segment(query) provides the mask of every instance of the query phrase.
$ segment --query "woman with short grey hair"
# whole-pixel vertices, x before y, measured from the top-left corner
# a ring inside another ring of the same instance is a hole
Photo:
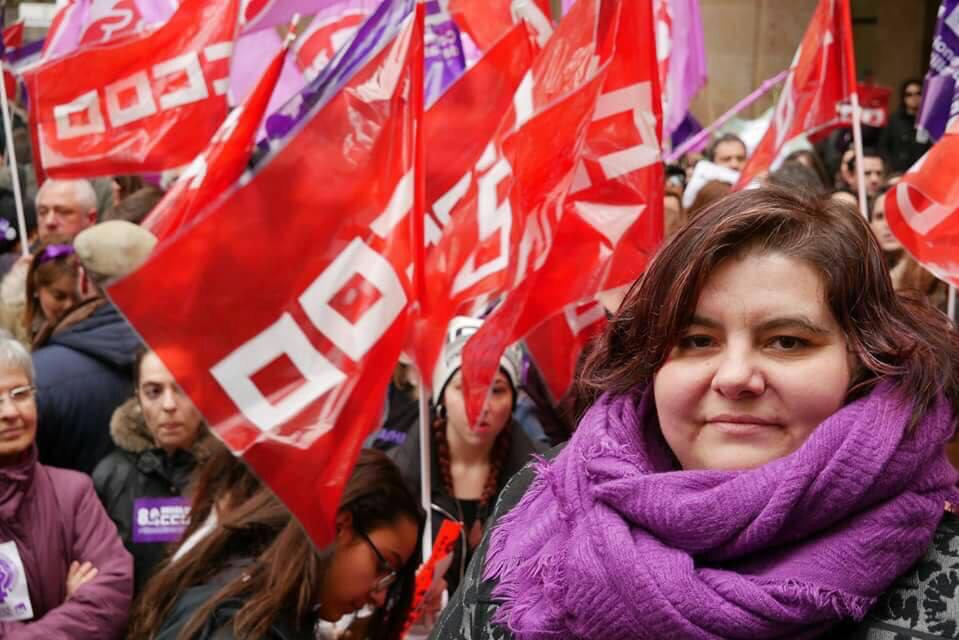
[[[35,440],[37,425],[33,363],[25,348],[6,332],[0,332],[0,541],[0,631],[0,636],[8,640],[29,640],[43,638],[108,639],[121,637],[125,628],[132,591],[132,561],[95,494],[90,478],[80,473],[39,465]]]

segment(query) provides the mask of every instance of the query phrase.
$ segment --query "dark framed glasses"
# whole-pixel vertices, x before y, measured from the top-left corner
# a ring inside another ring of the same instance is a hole
[[[365,532],[357,530],[357,534],[365,541],[377,557],[379,576],[374,584],[372,592],[380,592],[389,589],[396,581],[398,577],[397,571],[386,559]]]

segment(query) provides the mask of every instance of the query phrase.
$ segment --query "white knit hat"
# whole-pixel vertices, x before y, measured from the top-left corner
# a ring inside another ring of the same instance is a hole
[[[91,277],[100,285],[120,279],[137,269],[148,257],[157,243],[157,239],[152,233],[141,227],[127,221],[112,220],[93,225],[77,235],[74,241],[74,248],[81,263]]]
[[[433,373],[432,398],[434,405],[438,404],[447,385],[450,380],[462,366],[462,352],[468,339],[479,330],[482,325],[482,320],[465,316],[457,316],[450,322],[443,351]],[[500,360],[500,366],[507,376],[515,392],[519,389],[522,360],[522,353],[518,345],[512,345],[506,349]]]

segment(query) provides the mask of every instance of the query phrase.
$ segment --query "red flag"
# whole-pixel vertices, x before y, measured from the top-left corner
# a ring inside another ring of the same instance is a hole
[[[547,258],[533,273],[512,289],[465,347],[463,374],[472,409],[479,411],[495,371],[495,364],[508,344],[518,341],[540,323],[569,307],[594,299],[599,292],[627,284],[639,277],[663,238],[663,178],[660,151],[662,116],[652,10],[649,2],[623,2],[608,75],[591,124],[575,180]],[[605,5],[611,12],[620,3],[609,2]]]
[[[363,440],[381,414],[383,395],[406,331],[409,286],[404,272],[410,260],[410,213],[413,196],[413,136],[416,84],[423,82],[423,10],[410,0],[395,0],[373,18],[389,13],[389,32],[366,48],[344,87],[303,121],[255,170],[203,213],[191,227],[159,247],[140,270],[109,288],[110,295],[134,327],[159,354],[216,432],[291,509],[319,548],[331,540],[339,497]]]
[[[199,156],[180,177],[143,222],[143,226],[155,234],[160,241],[170,238],[199,212],[240,178],[248,164],[258,131],[283,68],[287,53],[285,45],[275,57],[256,86],[243,103],[231,112],[214,136],[207,150]]]
[[[563,200],[571,182],[575,164],[607,67],[595,67],[594,56],[605,62],[596,39],[598,8],[595,0],[576,4],[521,84],[506,115],[471,172],[462,177],[443,205],[451,219],[438,244],[426,257],[427,296],[416,319],[410,347],[419,369],[428,379],[439,353],[446,324],[468,303],[502,293],[521,280],[548,250]]]
[[[2,33],[4,50],[7,51],[11,49],[15,49],[23,46],[24,40],[24,22],[21,20],[13,24],[4,28]]]
[[[907,172],[899,183],[884,195],[885,213],[890,228],[909,253],[929,271],[954,286],[959,286],[959,182],[954,178],[959,172],[959,122],[954,122],[943,137]]]
[[[511,10],[512,0],[485,0],[481,3],[474,0],[449,0],[449,13],[458,26],[466,32],[482,52],[492,47],[516,22],[523,20],[523,16],[514,15]],[[532,29],[537,40],[542,43],[551,35],[552,21],[552,11],[549,0],[535,0],[527,9],[527,21]]]
[[[824,134],[843,123],[839,111],[841,103],[851,101],[851,96],[855,91],[855,63],[853,55],[851,22],[848,9],[848,0],[821,0],[797,51],[774,112],[769,128],[744,168],[736,188],[742,188],[759,175],[775,167],[785,144],[800,135],[815,136]]]
[[[143,35],[125,37],[110,43],[81,49],[26,72],[25,77],[30,97],[30,117],[36,143],[35,153],[46,172],[53,177],[78,177],[158,171],[187,164],[201,152],[227,114],[226,92],[228,87],[229,61],[237,28],[238,0],[186,0],[165,24]]]
[[[544,380],[555,402],[559,402],[571,386],[579,357],[586,345],[604,330],[607,324],[605,309],[600,302],[594,301],[581,305],[572,305],[559,314],[553,316],[534,329],[525,339],[526,347]]]

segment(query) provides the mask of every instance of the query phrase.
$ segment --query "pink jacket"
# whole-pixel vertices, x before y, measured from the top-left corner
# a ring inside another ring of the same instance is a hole
[[[0,622],[0,638],[7,640],[45,640],[55,638],[70,638],[74,640],[108,640],[121,637],[126,627],[133,588],[131,555],[124,548],[114,525],[105,512],[96,495],[90,477],[80,473],[38,464],[35,446],[27,460],[14,466],[0,467],[0,542],[14,541],[23,562],[34,616],[32,620],[21,622]],[[91,562],[98,570],[98,576],[78,589],[70,600],[65,599],[68,568],[73,560]]]

